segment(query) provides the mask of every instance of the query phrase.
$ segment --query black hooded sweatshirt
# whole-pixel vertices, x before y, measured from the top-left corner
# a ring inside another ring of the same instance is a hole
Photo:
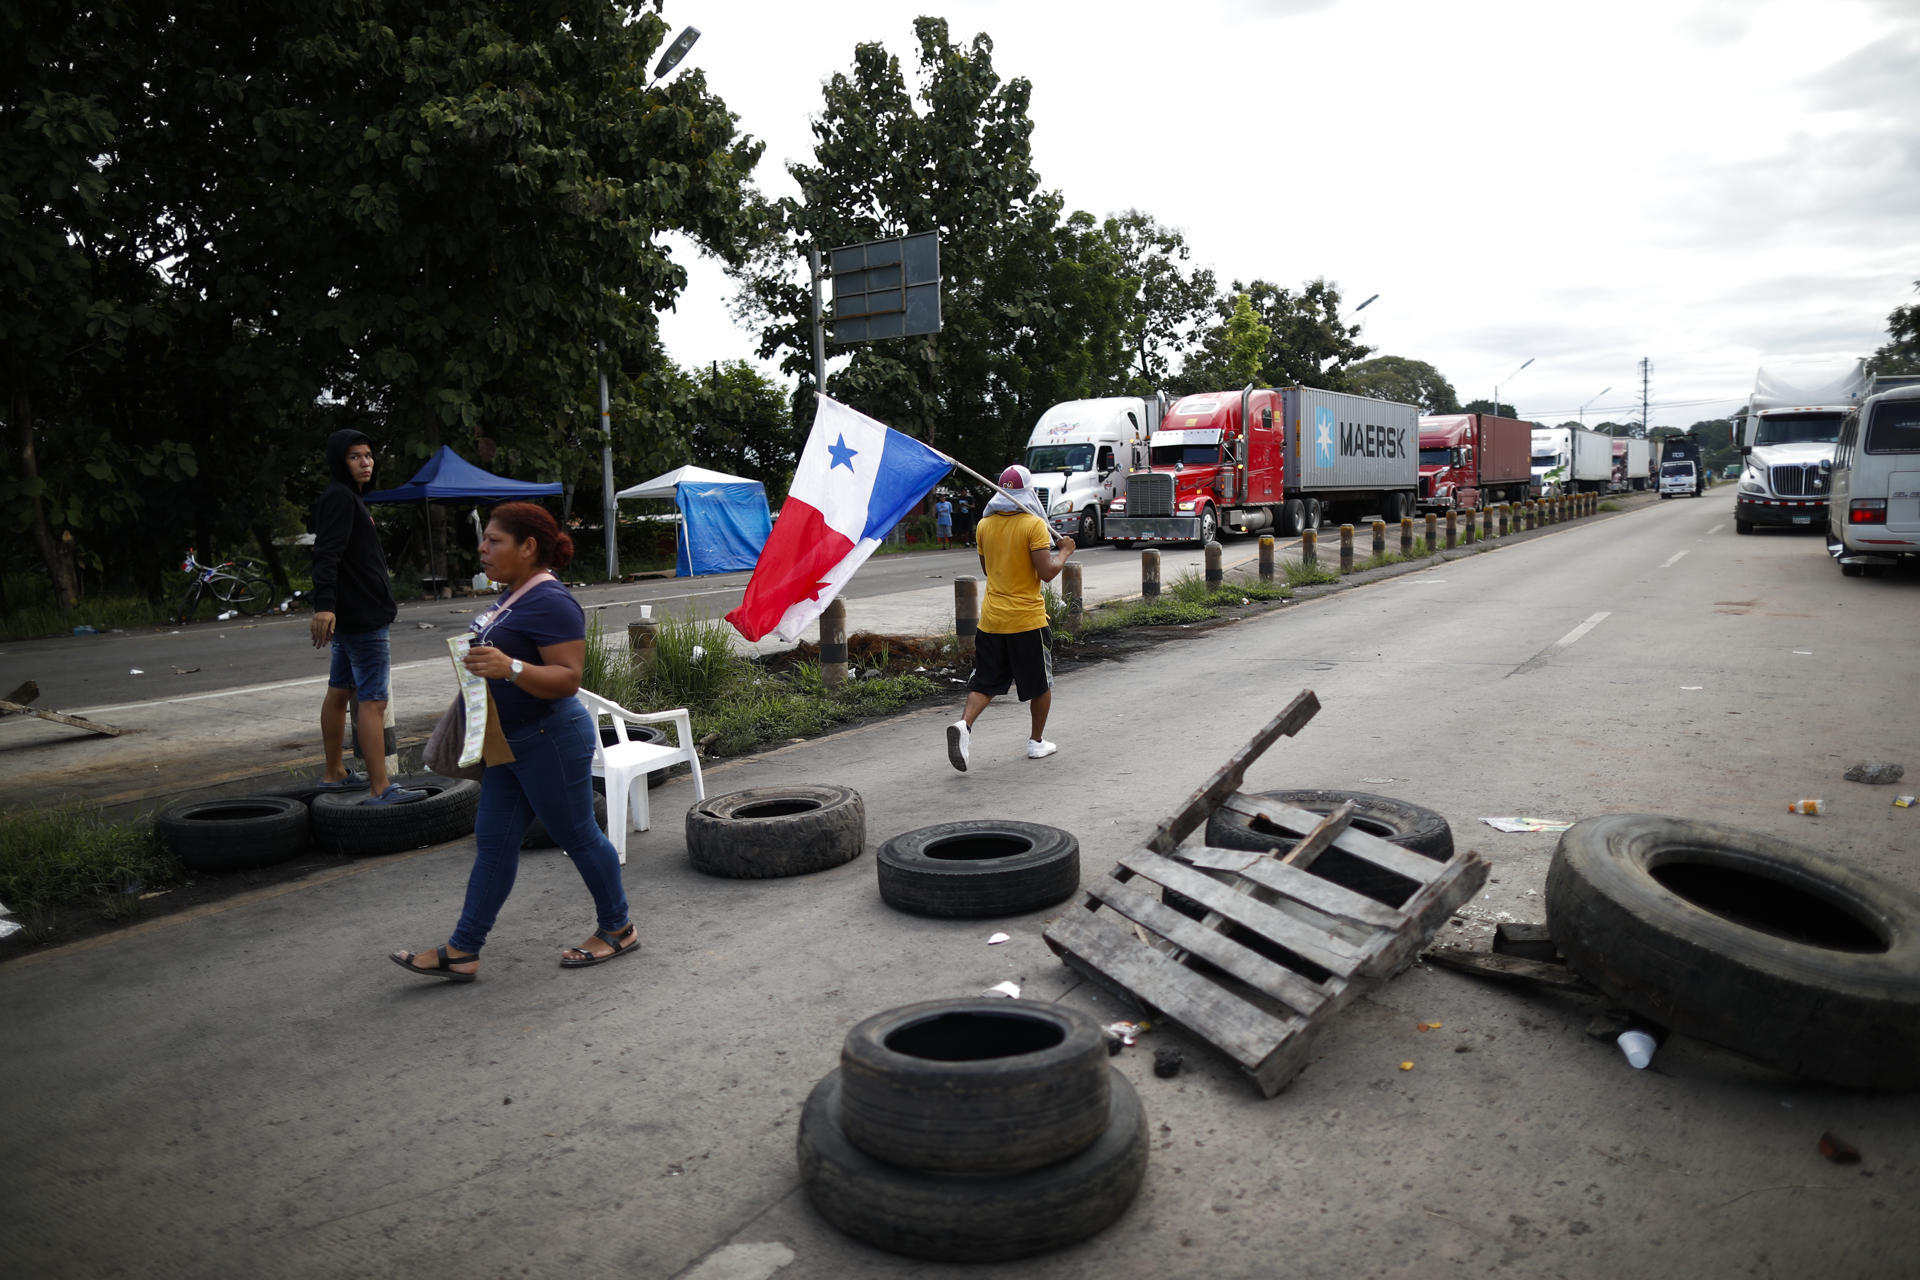
[[[337,632],[354,633],[373,631],[389,625],[398,614],[376,527],[345,462],[349,448],[370,441],[366,434],[350,428],[333,432],[327,441],[327,457],[332,480],[317,502],[313,556],[313,606],[316,612],[334,612]]]

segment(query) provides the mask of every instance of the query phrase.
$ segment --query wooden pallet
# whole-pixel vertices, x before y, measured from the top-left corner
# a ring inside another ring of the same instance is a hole
[[[1350,805],[1325,818],[1240,793],[1244,772],[1278,737],[1295,735],[1320,708],[1312,691],[1303,691],[1155,829],[1143,847],[1123,855],[1113,872],[1091,887],[1084,900],[1046,927],[1044,939],[1068,965],[1123,998],[1186,1028],[1228,1055],[1268,1098],[1280,1091],[1302,1067],[1313,1037],[1341,1007],[1410,965],[1441,925],[1484,884],[1490,867],[1471,850],[1438,863],[1349,826]],[[1218,809],[1229,809],[1302,838],[1284,855],[1179,846]],[[1314,873],[1314,864],[1329,849],[1406,879],[1410,896],[1390,906]]]

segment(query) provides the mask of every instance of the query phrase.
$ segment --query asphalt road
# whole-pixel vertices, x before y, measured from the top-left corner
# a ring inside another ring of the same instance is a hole
[[[471,843],[357,863],[339,873],[0,967],[0,1130],[16,1158],[0,1163],[0,1272],[39,1276],[625,1275],[703,1280],[867,1280],[979,1276],[979,1268],[910,1263],[845,1240],[812,1212],[794,1166],[798,1107],[860,1017],[917,1000],[974,993],[1003,980],[1110,1020],[1126,1011],[1054,959],[1039,936],[1052,911],[994,921],[930,920],[892,912],[874,894],[871,850],[894,834],[952,818],[1009,815],[1061,825],[1080,839],[1083,883],[1102,874],[1278,707],[1312,687],[1324,710],[1253,766],[1248,786],[1362,788],[1434,807],[1492,864],[1492,880],[1446,936],[1483,939],[1497,919],[1539,920],[1552,834],[1498,834],[1484,817],[1653,811],[1785,835],[1920,891],[1920,811],[1891,808],[1893,791],[1840,780],[1856,759],[1891,759],[1920,774],[1920,686],[1911,673],[1920,578],[1843,579],[1810,537],[1733,535],[1728,497],[1645,507],[1315,600],[1063,676],[1050,729],[1060,754],[1026,762],[1020,710],[996,704],[980,719],[968,774],[946,766],[941,707],[713,767],[711,792],[798,781],[843,781],[865,797],[868,857],[796,880],[718,881],[688,867],[678,815],[692,797],[681,780],[654,793],[654,829],[630,838],[626,878],[644,941],[639,958],[585,974],[558,971],[552,953],[584,934],[586,898],[563,857],[529,855],[474,986],[442,989],[398,973],[382,952],[436,942],[458,909]],[[1907,1276],[1920,1240],[1920,1096],[1861,1094],[1789,1080],[1677,1035],[1642,1073],[1584,1033],[1590,1009],[1418,966],[1339,1013],[1288,1090],[1268,1101],[1203,1044],[1164,1024],[1113,1062],[1141,1091],[1154,1137],[1145,1189],[1122,1220],[1084,1245],[993,1269],[994,1276],[1142,1280],[1171,1276]],[[1860,1165],[1833,1165],[1816,1152],[1827,1130],[1860,1146]],[[1156,1079],[1151,1049],[1182,1049],[1183,1073]],[[1814,793],[1828,816],[1790,815],[1787,802]]]

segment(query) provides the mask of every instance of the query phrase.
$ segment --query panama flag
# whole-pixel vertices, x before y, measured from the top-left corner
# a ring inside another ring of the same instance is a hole
[[[952,468],[952,461],[917,441],[825,396],[819,398],[816,420],[797,467],[791,489],[756,564],[741,605],[725,617],[749,642],[771,633],[783,641],[795,641],[867,559],[883,538]]]

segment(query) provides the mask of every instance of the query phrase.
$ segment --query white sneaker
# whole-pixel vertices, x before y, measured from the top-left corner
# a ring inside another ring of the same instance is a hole
[[[947,727],[947,750],[950,761],[955,769],[962,772],[967,771],[970,752],[970,727],[963,721],[959,721]]]
[[[1042,759],[1052,755],[1057,751],[1057,745],[1049,741],[1030,739],[1027,744],[1026,754],[1028,759]]]

